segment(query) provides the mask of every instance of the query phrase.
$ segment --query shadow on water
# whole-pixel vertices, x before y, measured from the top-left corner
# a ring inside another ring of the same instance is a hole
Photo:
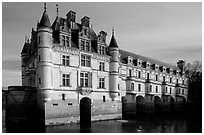
[[[7,124],[7,132],[12,133],[42,133],[46,132],[51,133],[197,133],[202,132],[202,127],[196,123],[197,122],[192,120],[194,119],[187,119],[186,117],[180,116],[159,117],[157,116],[141,116],[143,117],[138,117],[134,119],[122,120],[112,120],[104,121],[92,122],[91,124],[91,128],[80,128],[80,124],[62,125],[45,127],[44,125],[37,123],[29,123],[25,121],[17,122],[10,125]]]

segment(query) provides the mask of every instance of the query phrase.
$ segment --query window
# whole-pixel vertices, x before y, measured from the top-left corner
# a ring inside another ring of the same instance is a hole
[[[65,100],[65,94],[62,94],[62,100]]]
[[[104,90],[105,86],[105,78],[99,78],[99,88],[103,88]]]
[[[104,62],[100,62],[99,65],[99,71],[105,71],[105,63]]]
[[[182,89],[182,94],[184,94],[184,89]]]
[[[138,78],[141,78],[141,71],[138,71]]]
[[[62,45],[65,46],[65,37],[66,36],[62,35]]]
[[[69,37],[66,37],[66,46],[69,47]]]
[[[148,72],[146,77],[148,77],[145,79],[149,79],[150,74]]]
[[[168,87],[166,87],[166,93],[168,93]]]
[[[141,89],[141,84],[138,84],[138,90],[140,93]]]
[[[120,91],[120,85],[118,83],[118,88]]]
[[[177,80],[177,85],[178,83],[178,78]]]
[[[90,46],[89,42],[86,42],[86,46],[85,50],[88,51],[90,51]]]
[[[81,41],[81,50],[85,50],[85,42],[83,41]]]
[[[184,85],[184,80],[182,80],[182,84]]]
[[[105,47],[100,45],[98,49],[100,55],[101,54],[105,54],[106,50],[106,48]]]
[[[142,65],[141,64],[141,62],[138,62],[138,66]]]
[[[172,88],[170,86],[170,95],[171,93]]]
[[[106,54],[106,49],[103,45],[102,48],[102,54]]]
[[[70,86],[70,75],[68,74],[62,74],[62,86]]]
[[[67,66],[69,66],[69,56],[62,55],[62,65]]]
[[[158,75],[156,75],[156,81],[158,81]]]
[[[38,78],[39,84],[41,84],[41,78],[40,77]]]
[[[103,96],[103,102],[107,101],[106,100],[105,96]]]
[[[87,55],[81,55],[81,66],[90,67],[91,65],[91,57]]]
[[[80,74],[80,86],[83,87],[89,87],[89,80],[88,76],[89,76],[88,72],[83,72],[81,73]]]
[[[129,72],[129,76],[132,76],[132,72],[130,68]]]
[[[163,82],[165,82],[165,76],[163,76]]]
[[[40,60],[40,55],[39,55],[38,59],[40,62],[41,58]]]
[[[148,91],[152,92],[152,85],[150,85],[150,90]]]
[[[170,76],[170,83],[172,83],[172,78]]]
[[[156,86],[156,94],[158,91],[158,86]]]
[[[131,83],[131,90],[134,91],[134,83]]]

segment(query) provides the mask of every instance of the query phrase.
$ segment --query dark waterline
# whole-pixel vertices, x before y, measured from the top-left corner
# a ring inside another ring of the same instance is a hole
[[[192,119],[188,119],[183,117],[174,117],[162,118],[153,116],[147,117],[142,116],[135,119],[123,120],[113,120],[96,122],[92,122],[91,127],[90,129],[80,129],[80,125],[78,124],[65,125],[53,126],[46,127],[45,132],[50,133],[78,133],[82,132],[99,133],[201,133],[202,129],[201,125]]]

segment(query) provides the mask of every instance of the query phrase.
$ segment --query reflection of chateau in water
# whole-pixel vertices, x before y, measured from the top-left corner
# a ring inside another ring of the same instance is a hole
[[[81,19],[81,23],[75,22],[76,18],[76,13],[73,11],[69,11],[65,18],[57,16],[53,24],[51,26],[48,15],[46,7],[40,21],[37,25],[36,30],[32,28],[31,39],[26,41],[21,53],[22,63],[22,85],[25,86],[37,87],[39,92],[42,93],[45,101],[45,109],[46,119],[60,117],[78,117],[80,112],[79,109],[79,105],[82,98],[87,98],[91,99],[91,115],[122,113],[122,101],[123,103],[123,112],[128,113],[133,113],[137,110],[138,113],[150,112],[155,112],[159,110],[165,110],[165,105],[172,107],[173,104],[175,108],[178,103],[186,101],[188,89],[187,88],[187,80],[184,76],[182,68],[152,59],[120,49],[116,41],[113,30],[109,45],[107,45],[106,40],[107,33],[101,30],[98,35],[94,31],[90,26],[90,18],[86,16]],[[182,60],[177,65],[183,65]]]

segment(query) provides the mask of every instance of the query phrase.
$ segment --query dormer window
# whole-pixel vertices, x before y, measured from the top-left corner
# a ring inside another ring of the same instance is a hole
[[[139,59],[136,60],[136,65],[140,67],[141,67],[141,60]]]
[[[65,46],[65,37],[66,36],[62,35],[62,45]]]
[[[90,43],[88,42],[86,42],[86,49],[84,50],[89,51],[90,51]]]
[[[180,74],[179,73],[179,70],[176,70],[176,75]]]
[[[168,68],[166,69],[168,73],[171,73],[172,69],[170,68]]]
[[[144,64],[145,68],[150,68],[150,62],[146,61]]]
[[[103,54],[102,55],[106,54],[106,47],[102,45],[100,45],[99,44],[98,49],[99,54]]]
[[[88,41],[85,42],[84,40],[81,40],[81,50],[90,51],[90,42]]]
[[[128,56],[127,60],[128,58],[128,64],[132,64],[132,59],[134,59],[130,56]]]
[[[173,71],[170,67],[169,72],[171,75]]]
[[[159,67],[157,64],[153,64],[152,66],[153,70],[156,70],[157,71]]]
[[[163,68],[163,72],[166,72],[166,68],[164,66]]]
[[[82,39],[81,44],[81,50],[85,50],[85,43]]]
[[[70,38],[69,37],[65,35],[61,35],[61,45],[64,46],[69,47],[70,45],[69,46],[70,42]]]
[[[155,69],[158,70],[159,66],[157,65],[155,65]]]

